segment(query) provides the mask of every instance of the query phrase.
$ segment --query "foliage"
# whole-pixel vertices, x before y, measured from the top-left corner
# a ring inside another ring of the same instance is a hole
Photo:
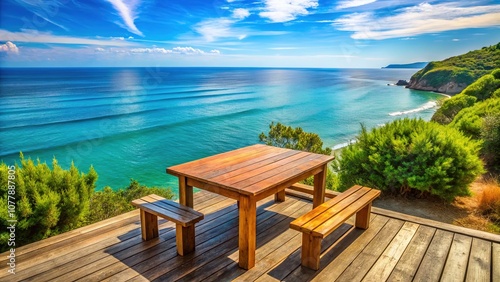
[[[312,133],[304,132],[302,128],[298,127],[294,129],[290,126],[284,125],[278,122],[276,125],[273,121],[269,126],[270,130],[267,136],[262,132],[259,136],[260,141],[264,142],[268,145],[278,147],[304,151],[327,155],[333,154],[331,148],[323,148],[323,142],[318,134]],[[336,174],[329,170],[328,169],[326,177],[326,188],[332,190],[336,190],[338,179]],[[308,178],[301,182],[308,185],[313,185],[314,182],[313,177]]]
[[[428,85],[437,88],[450,82],[454,82],[458,84],[463,84],[468,85],[475,81],[479,78],[489,73],[496,68],[500,68],[500,43],[487,47],[481,48],[483,49],[471,51],[465,54],[449,58],[442,61],[435,61],[431,62],[424,68],[413,75],[410,81],[410,84],[420,81],[426,81]]]
[[[481,129],[483,125],[484,117],[489,116],[496,116],[500,115],[500,98],[491,98],[481,102],[477,103],[473,106],[464,109],[457,114],[449,126],[453,127],[461,131],[465,135],[471,137],[475,139],[481,139]]]
[[[15,165],[15,196],[16,241],[16,245],[22,245],[73,229],[82,225],[89,210],[89,200],[95,186],[98,175],[91,166],[87,174],[82,173],[72,164],[69,170],[62,169],[54,157],[52,164],[52,171],[46,163],[42,163],[38,160],[36,164],[30,159],[25,159],[21,152],[20,158],[21,166]],[[7,195],[8,180],[7,176],[8,166],[4,163],[0,163],[0,178],[2,194],[0,205],[0,218],[2,225],[0,236],[0,243],[2,247],[6,246],[8,220],[12,219],[7,212],[8,194]]]
[[[500,79],[496,78],[493,74],[487,74],[477,80],[462,91],[462,94],[470,96],[476,97],[478,101],[483,101],[491,97],[496,90],[500,88]],[[495,71],[500,73],[500,68]]]
[[[135,180],[132,180],[127,188],[115,191],[108,186],[101,191],[95,192],[90,199],[90,204],[91,210],[87,218],[89,224],[90,223],[96,222],[133,210],[135,207],[130,204],[132,200],[143,197],[150,194],[155,194],[168,199],[172,199],[175,196],[171,190],[155,187],[148,187],[141,185]]]
[[[434,114],[430,120],[437,122],[441,124],[449,124],[458,113],[460,111],[465,108],[472,106],[476,102],[477,98],[470,96],[460,94],[444,101],[441,106]]]
[[[445,100],[439,109],[435,113],[431,119],[441,124],[449,124],[461,110],[472,106],[477,102],[483,101],[492,97],[500,97],[500,78],[500,69],[497,69],[490,74],[485,75],[467,87],[459,94],[449,99]]]
[[[292,128],[291,126],[287,126],[280,123],[275,124],[272,122],[269,127],[270,129],[268,135],[266,135],[262,132],[259,136],[260,140],[268,145],[278,147],[299,150],[321,154],[331,155],[332,151],[331,148],[323,148],[323,143],[318,134],[305,132],[301,127]]]
[[[477,154],[479,149],[478,143],[463,136],[457,130],[431,122],[426,122],[420,119],[397,120],[382,127],[374,129],[369,133],[363,125],[357,141],[343,150],[342,157],[337,162],[341,191],[355,184],[364,185],[385,191],[406,193],[431,194],[450,201],[456,196],[469,194],[468,185],[483,171],[482,164]]]
[[[485,163],[489,166],[489,170],[498,174],[500,173],[500,113],[495,114],[486,116],[483,120],[483,124],[481,130],[481,138],[483,142],[481,153]]]
[[[132,209],[131,200],[153,193],[168,198],[174,198],[171,189],[149,188],[141,185],[136,181],[132,180],[128,188],[116,191],[107,186],[103,191],[94,192],[95,185],[98,175],[92,166],[86,174],[82,173],[72,164],[68,170],[63,170],[54,157],[52,164],[52,169],[45,163],[35,162],[30,159],[25,159],[21,152],[20,159],[20,165],[9,166],[2,162],[0,166],[0,188],[1,192],[0,207],[0,220],[1,224],[0,235],[0,252],[10,248],[14,248],[74,229],[90,223],[114,216]],[[9,232],[8,228],[12,219],[17,220],[16,229],[15,246],[8,246]],[[15,166],[15,179],[9,179],[9,170],[12,171]],[[8,189],[9,185],[15,193],[10,195],[16,199],[8,198],[9,194]]]
[[[500,224],[500,186],[496,183],[490,183],[483,189],[479,204],[479,209],[483,215],[487,215],[494,223]]]

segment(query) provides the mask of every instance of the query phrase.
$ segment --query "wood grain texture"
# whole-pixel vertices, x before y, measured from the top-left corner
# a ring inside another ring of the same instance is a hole
[[[275,203],[273,195],[256,203],[256,240],[255,267],[248,271],[239,267],[238,235],[239,215],[235,200],[203,191],[194,194],[194,204],[206,217],[196,225],[195,252],[182,256],[177,255],[175,223],[159,219],[159,238],[144,242],[141,237],[139,210],[80,230],[77,237],[74,232],[23,247],[15,277],[17,281],[201,281],[357,281],[380,278],[382,282],[392,268],[388,281],[446,281],[448,277],[462,277],[464,269],[452,261],[456,255],[467,249],[467,242],[471,241],[465,277],[457,280],[498,281],[499,273],[500,245],[494,240],[485,240],[493,235],[474,231],[475,237],[440,224],[434,226],[413,222],[414,217],[388,212],[386,217],[380,208],[377,214],[372,214],[369,230],[354,229],[355,222],[353,217],[323,240],[321,248],[321,263],[317,271],[301,267],[301,257],[302,234],[289,228],[290,222],[311,210],[313,202],[288,195],[284,202]],[[12,278],[7,271],[7,264],[0,266],[0,280],[5,281]],[[36,254],[44,250],[42,254],[29,257],[30,253]],[[455,262],[464,261],[462,254]],[[413,224],[419,225],[415,233]]]

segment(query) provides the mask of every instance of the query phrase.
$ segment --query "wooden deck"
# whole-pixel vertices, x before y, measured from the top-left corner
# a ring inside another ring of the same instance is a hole
[[[454,226],[374,208],[369,230],[359,230],[352,227],[353,220],[343,225],[323,240],[322,248],[321,267],[317,272],[300,266],[301,233],[289,228],[290,221],[312,209],[312,201],[288,195],[285,202],[275,203],[271,196],[259,202],[257,212],[257,247],[255,267],[247,271],[238,267],[238,214],[236,201],[204,191],[194,195],[195,209],[205,214],[205,219],[196,224],[196,252],[183,257],[176,255],[174,223],[161,221],[159,238],[146,242],[141,241],[139,215],[138,210],[16,249],[16,274],[12,275],[7,272],[5,261],[7,253],[2,254],[0,281],[178,281],[279,281],[460,281],[500,281],[500,236]]]

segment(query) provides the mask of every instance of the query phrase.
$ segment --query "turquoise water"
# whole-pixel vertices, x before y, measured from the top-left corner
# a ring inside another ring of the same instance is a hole
[[[98,190],[107,185],[115,188],[126,187],[132,177],[145,185],[177,188],[176,178],[165,173],[165,167],[260,142],[257,135],[267,131],[271,122],[280,122],[319,134],[327,147],[340,146],[356,136],[363,122],[369,129],[402,117],[419,117],[429,120],[435,110],[435,101],[440,97],[436,94],[386,85],[401,79],[408,79],[417,70],[397,69],[277,69],[243,68],[93,68],[7,69],[0,69],[2,105],[0,110],[1,146],[0,159],[8,164],[18,161],[20,150],[28,157],[50,163],[54,155],[63,167],[68,167],[72,160],[80,170],[87,171],[92,164],[99,175]]]

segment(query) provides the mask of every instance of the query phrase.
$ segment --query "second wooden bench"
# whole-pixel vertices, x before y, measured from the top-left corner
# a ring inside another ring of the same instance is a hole
[[[205,217],[203,214],[191,208],[170,200],[164,198],[154,194],[149,195],[132,201],[132,205],[140,208],[142,239],[146,241],[158,237],[158,216],[176,223],[176,236],[177,250],[178,254],[182,256],[193,251],[195,247],[195,232],[194,225]]]
[[[347,190],[334,198],[318,206],[306,214],[296,219],[290,224],[290,228],[303,232],[302,237],[302,246],[301,261],[303,266],[316,270],[320,269],[319,268],[321,245],[323,238],[330,234],[354,214],[356,214],[355,227],[363,229],[367,229],[369,225],[372,201],[380,195],[380,191],[375,189],[356,185]]]

